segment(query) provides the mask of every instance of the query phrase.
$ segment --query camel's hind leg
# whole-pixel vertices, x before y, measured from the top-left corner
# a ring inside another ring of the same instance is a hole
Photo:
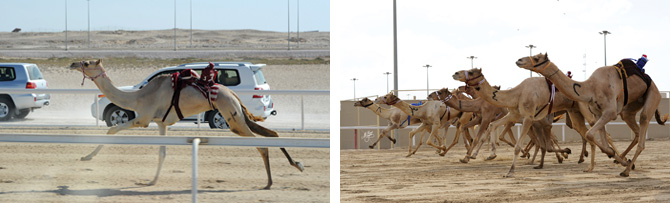
[[[653,117],[661,98],[657,88],[653,83],[650,89],[649,89],[645,99],[645,102],[641,112],[639,122],[640,126],[638,134],[640,135],[637,140],[638,140],[638,145],[635,153],[633,159],[629,162],[624,171],[620,173],[620,176],[627,177],[629,176],[629,172],[636,166],[634,164],[641,152],[645,149],[645,145],[646,137],[642,137],[642,135],[646,135],[650,121]]]
[[[155,176],[153,180],[146,184],[147,185],[155,185],[157,181],[164,162],[165,161],[166,153],[166,146],[160,146],[159,151],[159,161]],[[155,122],[158,124],[159,132],[161,136],[166,136],[167,134],[167,126],[162,122]],[[138,183],[138,185],[143,185],[145,184]]]

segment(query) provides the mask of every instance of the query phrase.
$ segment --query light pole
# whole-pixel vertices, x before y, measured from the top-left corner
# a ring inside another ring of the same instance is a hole
[[[605,67],[607,65],[606,58],[606,37],[608,34],[612,34],[612,33],[606,30],[604,30],[601,32],[598,33],[604,36],[604,63]]]
[[[388,94],[389,90],[389,80],[388,75],[393,74],[389,72],[384,72],[386,73],[382,73],[386,75],[387,79],[387,91],[386,91]]]
[[[297,43],[297,48],[299,48],[300,41],[299,32],[300,34],[299,25],[300,25],[299,22],[299,0],[297,0],[297,40],[298,38]]]
[[[357,80],[360,80],[356,78],[354,78],[350,79],[354,82],[354,101],[356,101],[356,86],[355,85]]]
[[[192,0],[190,2],[190,43],[189,47],[193,48],[192,45],[193,37],[192,22]]]
[[[176,4],[176,0],[174,0],[174,33],[173,31],[174,39],[174,51],[178,50],[177,49],[176,30],[177,31],[176,25],[177,13]]]
[[[288,45],[288,50],[290,50],[291,49],[290,44],[290,0],[287,0],[287,25],[288,23],[287,27],[288,39],[287,37]]]
[[[68,48],[68,34],[67,30],[68,32],[67,21],[67,0],[65,0],[65,49],[67,52]]]
[[[429,82],[428,77],[429,79],[428,74],[428,68],[433,67],[431,66],[427,64],[428,65],[422,66],[425,67],[427,70],[427,87],[426,91],[427,93],[427,97],[429,94]]]
[[[88,47],[90,50],[90,0],[87,0],[87,4],[88,16]]]
[[[533,48],[537,48],[537,47],[531,44],[527,46],[524,47],[531,49],[530,50],[529,56],[533,56],[532,54],[532,50]],[[532,77],[532,71],[528,71],[530,72],[530,77]]]
[[[474,68],[473,64],[473,60],[477,58],[478,57],[472,56],[467,57],[465,58],[471,59],[471,68]]]

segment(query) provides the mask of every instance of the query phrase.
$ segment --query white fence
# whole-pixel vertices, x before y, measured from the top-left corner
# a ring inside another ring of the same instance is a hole
[[[301,101],[301,130],[304,130],[304,95],[321,95],[323,96],[330,95],[330,90],[235,90],[235,93],[240,94],[247,95],[254,94],[289,95],[300,95]],[[98,95],[102,94],[100,90],[96,89],[6,89],[0,88],[0,93],[14,93],[18,94],[35,93],[58,94],[89,94],[94,95],[94,101],[96,104],[96,109],[100,109],[97,107],[98,103]],[[199,128],[200,122],[200,115],[199,113],[197,122]],[[96,119],[96,126],[99,126],[99,121],[100,120]],[[96,112],[98,119],[101,112]]]
[[[125,136],[93,135],[69,135],[47,134],[0,134],[0,142],[44,143],[86,144],[115,144],[138,145],[192,145],[192,202],[197,202],[197,187],[198,145],[229,146],[264,147],[292,147],[315,148],[330,148],[330,143],[329,139],[319,138],[265,138],[243,137],[194,137],[176,136],[172,137],[162,136]]]

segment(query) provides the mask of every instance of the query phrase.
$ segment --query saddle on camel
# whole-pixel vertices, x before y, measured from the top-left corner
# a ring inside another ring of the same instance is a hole
[[[173,106],[180,120],[184,118],[179,107],[179,99],[181,90],[186,87],[189,86],[193,87],[197,90],[206,98],[209,103],[210,107],[214,108],[212,104],[213,101],[216,101],[218,89],[215,82],[217,74],[217,72],[214,68],[214,64],[209,61],[209,65],[203,70],[201,75],[191,69],[185,69],[180,72],[176,72],[171,75],[172,87],[174,91],[171,101],[171,104],[167,111],[163,117],[162,121],[164,121],[168,115]]]

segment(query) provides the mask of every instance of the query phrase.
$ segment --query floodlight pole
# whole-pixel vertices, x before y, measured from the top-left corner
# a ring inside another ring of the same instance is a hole
[[[177,31],[176,25],[177,13],[176,4],[176,0],[174,0],[174,29],[173,33],[174,37],[174,51],[178,50],[177,49],[176,30]]]
[[[474,68],[473,63],[474,59],[478,58],[474,56],[470,56],[465,58],[471,59],[471,68]]]
[[[608,34],[612,34],[612,33],[606,30],[604,30],[601,32],[598,33],[604,36],[604,63],[605,67],[607,65],[606,58],[606,37]]]
[[[88,46],[89,50],[91,48],[90,45],[90,0],[87,0],[87,4],[88,26]]]
[[[356,86],[355,85],[357,80],[360,80],[356,78],[354,78],[350,79],[354,82],[354,99],[352,100],[356,101]]]
[[[389,72],[384,72],[386,73],[382,73],[386,75],[387,81],[387,89],[386,91],[388,94],[389,90],[389,80],[388,75],[393,74]]]
[[[192,0],[190,0],[190,43],[189,47],[193,48],[192,44],[193,38],[193,34],[192,17]]]
[[[67,52],[68,48],[68,34],[67,30],[68,32],[67,19],[67,0],[65,0],[65,49]]]
[[[427,88],[426,90],[427,94],[428,97],[429,93],[429,79],[428,81],[429,77],[428,76],[429,76],[428,72],[428,68],[433,67],[431,66],[427,64],[428,65],[422,66],[424,67],[427,69]]]
[[[287,37],[288,45],[288,50],[291,50],[290,43],[290,0],[287,0],[287,27],[288,39]]]
[[[299,18],[300,20],[299,15],[299,0],[297,0],[297,48],[299,48],[300,41],[299,32],[300,34],[299,27]]]
[[[532,50],[533,48],[537,48],[537,46],[535,46],[531,44],[527,46],[524,47],[531,49],[530,50],[529,56],[533,56],[532,54]],[[532,71],[528,71],[530,72],[530,77],[532,77]]]

